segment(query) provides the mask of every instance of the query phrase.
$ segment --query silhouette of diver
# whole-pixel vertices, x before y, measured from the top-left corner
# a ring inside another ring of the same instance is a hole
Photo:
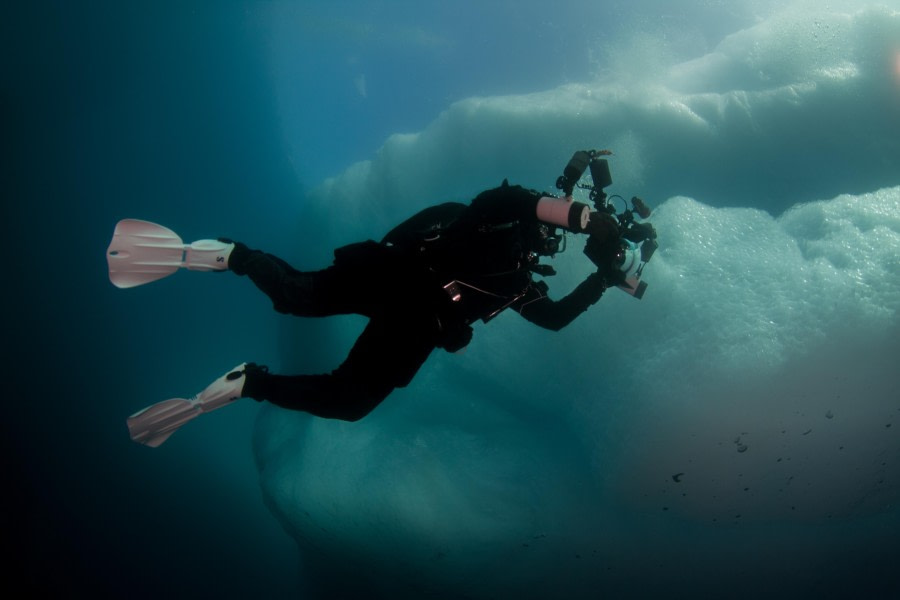
[[[625,283],[623,234],[635,226],[606,210],[590,211],[587,205],[572,200],[570,186],[562,199],[504,183],[499,187],[482,192],[468,205],[450,202],[425,209],[394,228],[379,242],[369,240],[335,249],[333,265],[318,271],[299,271],[278,257],[227,239],[198,241],[191,246],[208,247],[215,258],[200,259],[201,252],[181,266],[198,270],[227,269],[250,280],[271,299],[277,312],[305,317],[359,314],[370,320],[342,364],[329,374],[279,375],[253,363],[242,363],[221,377],[192,399],[170,399],[132,415],[128,421],[133,440],[156,447],[187,420],[245,397],[326,418],[355,421],[369,414],[395,389],[407,386],[435,348],[455,353],[469,344],[476,320],[487,322],[508,308],[538,326],[556,331],[566,326],[600,299],[607,288]],[[533,275],[552,276],[554,269],[538,261],[559,251],[562,238],[556,227],[591,236],[585,252],[598,267],[562,300],[551,300],[546,281],[533,279]]]

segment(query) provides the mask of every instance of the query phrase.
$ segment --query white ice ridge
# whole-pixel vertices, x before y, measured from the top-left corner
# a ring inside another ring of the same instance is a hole
[[[380,233],[414,209],[442,199],[463,199],[506,178],[526,186],[553,191],[556,178],[573,150],[601,146],[613,149],[618,157],[613,166],[614,189],[623,194],[638,194],[657,203],[673,195],[686,195],[707,203],[764,207],[775,214],[798,202],[830,197],[838,193],[861,193],[895,185],[900,168],[900,72],[897,67],[900,13],[884,8],[871,8],[850,14],[790,12],[725,38],[711,54],[661,71],[642,62],[622,60],[612,78],[527,95],[471,98],[455,103],[422,132],[390,136],[375,158],[357,164],[318,188],[312,198],[335,223],[335,236]],[[348,232],[341,214],[349,210],[351,224],[365,223]]]

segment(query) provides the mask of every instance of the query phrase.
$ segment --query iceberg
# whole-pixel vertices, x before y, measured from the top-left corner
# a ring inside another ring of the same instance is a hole
[[[651,286],[641,302],[613,291],[561,333],[543,332],[511,313],[478,328],[465,355],[434,354],[410,386],[395,393],[359,423],[333,422],[265,406],[256,423],[254,450],[266,503],[299,546],[309,592],[323,597],[542,598],[790,594],[839,589],[848,584],[834,565],[866,565],[877,583],[897,557],[900,528],[900,404],[897,400],[900,293],[900,75],[897,71],[900,12],[869,7],[851,14],[786,12],[727,38],[709,55],[676,65],[652,81],[601,80],[528,95],[466,99],[456,103],[421,132],[391,136],[376,156],[323,183],[307,200],[324,249],[380,234],[425,205],[468,198],[503,179],[548,191],[573,149],[611,147],[614,193],[640,195],[654,204],[660,249],[644,273]],[[303,347],[286,351],[284,363],[305,372],[311,364],[338,363],[360,327],[358,319],[298,324],[287,336],[303,336]],[[591,268],[574,239],[558,260],[550,291],[570,289]]]

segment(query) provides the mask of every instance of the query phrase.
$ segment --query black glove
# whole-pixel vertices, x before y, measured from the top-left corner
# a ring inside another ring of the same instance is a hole
[[[589,224],[586,230],[590,235],[585,246],[584,253],[597,267],[597,273],[610,285],[617,285],[624,281],[623,273],[618,269],[618,263],[620,259],[621,243],[621,233],[618,223],[611,214],[600,212],[592,212]]]
[[[618,240],[621,234],[617,221],[613,216],[605,212],[594,211],[590,213],[590,219],[585,231],[587,233],[599,243],[603,243],[609,240]]]

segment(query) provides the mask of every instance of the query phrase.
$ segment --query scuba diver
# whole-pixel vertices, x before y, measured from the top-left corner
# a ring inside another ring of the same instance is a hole
[[[254,363],[241,363],[191,399],[175,398],[158,403],[128,417],[131,439],[154,448],[190,419],[245,397],[326,418],[356,421],[370,413],[395,389],[407,386],[435,348],[455,353],[469,344],[476,320],[487,322],[508,308],[540,327],[559,331],[599,300],[607,288],[617,286],[640,299],[647,284],[639,280],[644,265],[656,248],[656,233],[651,224],[635,222],[634,212],[644,219],[651,213],[639,198],[632,198],[633,209],[617,215],[602,188],[612,183],[604,151],[577,151],[556,184],[565,194],[560,198],[508,184],[482,192],[468,205],[450,202],[427,208],[392,229],[380,242],[370,240],[335,249],[333,265],[316,272],[299,271],[277,257],[228,239],[203,240],[187,245],[169,228],[129,218],[118,223],[107,256],[111,280],[117,287],[134,287],[166,276],[183,267],[191,270],[232,272],[247,277],[271,299],[277,312],[308,318],[357,313],[370,319],[343,363],[328,375],[277,375]],[[549,297],[547,282],[532,277],[554,275],[553,268],[538,261],[563,250],[565,231],[589,235],[584,251],[597,267],[569,294],[556,302]],[[571,198],[574,187],[589,189],[597,211]],[[589,166],[594,185],[578,183]]]

